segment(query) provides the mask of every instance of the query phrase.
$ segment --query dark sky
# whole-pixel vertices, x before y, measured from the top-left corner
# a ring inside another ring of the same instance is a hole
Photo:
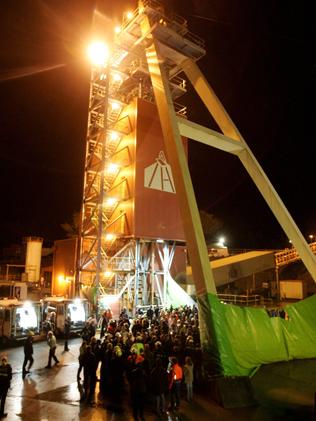
[[[84,57],[95,2],[78,0],[13,0],[0,3],[0,33],[2,46],[0,50],[0,94],[1,102],[0,125],[0,184],[1,194],[0,245],[19,243],[24,235],[39,235],[44,237],[46,244],[65,235],[59,224],[71,220],[72,214],[80,209],[82,193],[83,169],[89,88],[89,66]],[[310,126],[314,119],[309,105],[315,93],[313,82],[314,63],[308,63],[309,52],[304,39],[302,2],[237,0],[166,1],[170,9],[187,18],[191,30],[206,40],[207,56],[200,61],[199,65],[271,181],[305,237],[316,232],[314,175],[316,170],[316,161],[312,148],[316,138]],[[235,248],[276,248],[288,246],[288,239],[237,158],[191,141],[189,149],[189,164],[199,207],[221,219],[223,224],[222,234],[226,237],[228,246]],[[191,89],[180,102],[187,104],[189,119],[215,129],[216,125]],[[113,1],[98,1],[98,8],[119,22],[126,6],[136,7],[136,1]]]

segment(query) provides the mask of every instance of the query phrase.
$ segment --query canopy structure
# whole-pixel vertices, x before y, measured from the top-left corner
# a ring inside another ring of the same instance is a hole
[[[178,285],[174,279],[170,276],[168,280],[167,291],[166,303],[169,307],[171,305],[174,307],[184,306],[184,305],[188,306],[192,306],[197,304],[186,292],[183,288]]]

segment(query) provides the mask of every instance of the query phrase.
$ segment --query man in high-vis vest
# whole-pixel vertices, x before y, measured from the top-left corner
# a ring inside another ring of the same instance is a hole
[[[174,356],[169,358],[168,370],[169,376],[169,381],[170,401],[170,405],[169,410],[171,411],[179,409],[180,404],[181,388],[183,375],[183,371],[181,367],[178,363],[178,359]]]

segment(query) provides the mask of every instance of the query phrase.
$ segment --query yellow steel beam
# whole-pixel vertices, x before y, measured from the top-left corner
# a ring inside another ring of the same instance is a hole
[[[204,144],[214,147],[223,151],[238,155],[244,148],[240,141],[237,141],[215,131],[193,122],[192,122],[180,117],[177,117],[178,126],[181,135],[187,138],[198,141]]]
[[[192,60],[189,59],[182,61],[181,66],[185,73],[216,122],[226,136],[241,142],[242,146],[242,150],[237,154],[242,163],[254,182],[286,234],[298,252],[306,268],[309,272],[316,284],[316,258],[279,196],[243,138],[239,132],[197,65]]]
[[[183,225],[185,231],[186,241],[197,290],[197,294],[216,293],[216,289],[211,269],[209,263],[208,254],[192,184],[187,162],[187,158],[183,146],[174,109],[167,76],[163,65],[163,61],[159,53],[159,46],[152,34],[147,35],[148,46],[146,49],[146,55],[157,107],[162,128],[166,150],[172,168]],[[141,23],[141,30],[143,35],[150,33],[150,22],[148,17],[144,14]]]

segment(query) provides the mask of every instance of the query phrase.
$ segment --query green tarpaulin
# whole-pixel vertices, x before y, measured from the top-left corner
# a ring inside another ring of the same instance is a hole
[[[285,361],[293,359],[316,358],[316,294],[306,299],[283,308],[290,318],[286,320],[280,317],[270,317],[266,310],[262,308],[241,307],[223,303],[214,295],[208,293],[207,297],[211,310],[221,367],[224,375],[229,376],[249,376],[261,365],[281,361]]]

